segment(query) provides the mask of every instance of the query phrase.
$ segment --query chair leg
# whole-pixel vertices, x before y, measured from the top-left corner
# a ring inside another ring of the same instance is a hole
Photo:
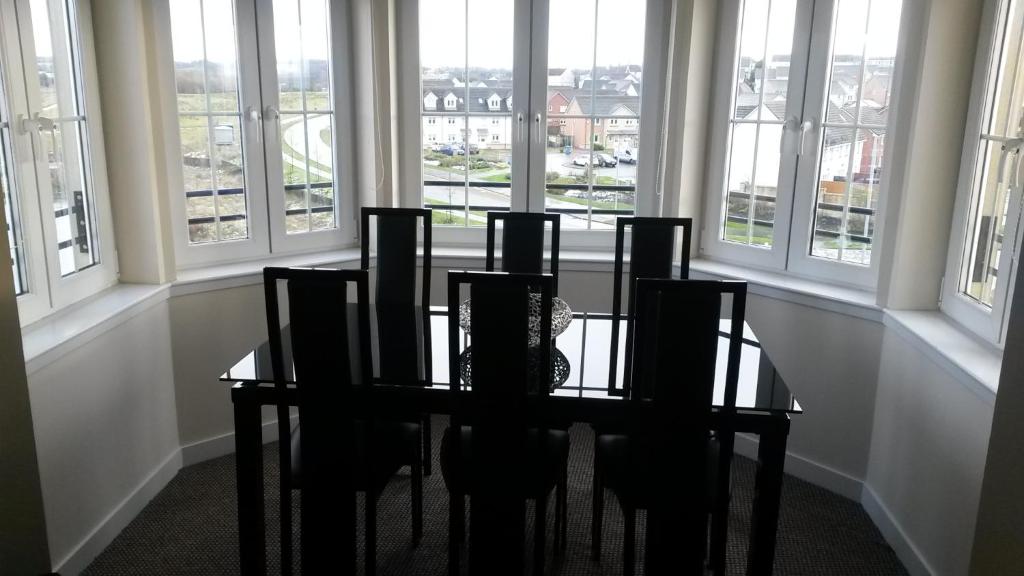
[[[463,525],[465,517],[464,508],[464,497],[460,494],[450,492],[449,513],[449,576],[458,576],[460,571],[460,551],[463,541]]]
[[[624,536],[623,557],[624,567],[623,572],[624,576],[633,576],[635,567],[635,548],[636,544],[635,539],[636,509],[623,505],[624,527]]]
[[[546,525],[547,495],[546,493],[536,498],[535,503],[534,540],[534,571],[535,576],[540,576],[544,575],[546,539]]]
[[[422,442],[422,461],[423,465],[422,470],[424,476],[430,476],[432,472],[432,439],[431,414],[424,414],[421,430]]]
[[[365,492],[365,532],[366,536],[365,541],[365,572],[366,576],[374,576],[376,567],[376,552],[377,528],[376,523],[376,496],[371,489]]]
[[[412,542],[414,547],[419,545],[422,537],[423,509],[423,471],[421,463],[418,458],[414,458],[411,467],[411,497],[412,519]]]
[[[596,435],[595,437],[595,446],[593,470],[592,499],[592,532],[591,536],[592,544],[592,559],[599,561],[601,556],[603,514],[604,508],[604,490],[601,464],[597,456]]]
[[[567,465],[563,468],[558,490],[558,494],[560,507],[560,532],[558,536],[560,539],[560,550],[565,550],[567,547],[567,522],[568,518],[567,509],[567,478],[568,476]]]

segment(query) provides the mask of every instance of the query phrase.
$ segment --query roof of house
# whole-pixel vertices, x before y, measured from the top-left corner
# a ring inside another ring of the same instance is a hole
[[[424,101],[430,93],[442,101],[449,93],[456,96],[457,102],[455,109],[446,109],[443,104],[438,104],[436,110],[429,110],[424,107],[425,111],[452,111],[476,113],[511,112],[509,101],[512,95],[511,89],[503,89],[469,87],[467,95],[467,87],[446,87],[439,89],[431,89],[424,85],[423,94]],[[488,102],[495,94],[500,100],[497,110],[491,109]]]
[[[593,96],[585,91],[577,94],[571,99],[579,106],[580,114],[602,116],[622,115],[622,109],[626,110],[625,115],[638,115],[640,108],[640,100],[638,96],[631,96],[620,94],[600,94]]]

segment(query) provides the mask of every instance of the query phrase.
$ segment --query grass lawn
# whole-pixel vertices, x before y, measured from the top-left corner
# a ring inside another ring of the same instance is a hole
[[[726,240],[744,243],[748,243],[748,225],[738,222],[726,221]],[[772,240],[771,228],[755,225],[753,230],[754,234],[750,241],[753,244],[760,245],[771,246]]]

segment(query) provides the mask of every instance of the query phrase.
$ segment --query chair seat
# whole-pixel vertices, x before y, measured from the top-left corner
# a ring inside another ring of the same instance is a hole
[[[570,439],[567,431],[549,428],[546,442],[542,449],[544,453],[538,453],[538,429],[527,429],[525,463],[508,462],[508,466],[494,472],[494,474],[524,474],[523,481],[517,484],[524,487],[523,497],[531,498],[547,493],[554,487],[567,463]],[[451,427],[446,429],[442,440],[440,459],[442,474],[449,491],[458,494],[469,494],[468,488],[463,480],[471,469],[472,428],[464,426],[461,430],[461,463],[452,463],[450,454],[452,449],[453,431]]]
[[[377,421],[375,425],[375,438],[376,446],[374,462],[375,466],[372,476],[372,487],[375,493],[381,491],[389,479],[401,468],[419,457],[419,451],[421,427],[419,423],[405,422]],[[364,492],[371,486],[365,449],[366,422],[357,422],[355,429],[355,453],[353,465],[355,472],[355,490]],[[302,488],[301,432],[300,426],[296,425],[291,434],[291,484],[293,488]]]
[[[619,500],[635,508],[646,509],[649,502],[649,496],[653,495],[653,487],[646,486],[643,478],[639,478],[635,469],[631,467],[629,451],[631,441],[629,436],[620,434],[601,434],[596,441],[597,458],[600,464],[604,486],[612,491]],[[719,441],[713,438],[708,440],[708,448],[706,452],[706,465],[705,492],[709,512],[716,493],[720,447]]]

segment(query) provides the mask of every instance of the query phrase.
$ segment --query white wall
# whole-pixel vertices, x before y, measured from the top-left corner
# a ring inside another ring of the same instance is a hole
[[[180,459],[167,302],[160,302],[29,374],[29,385],[50,551],[54,568],[71,575],[85,567],[178,470]]]
[[[229,385],[218,381],[218,377],[236,361],[267,338],[265,309],[262,284],[245,286],[173,297],[170,301],[172,340],[179,428],[182,446],[186,448],[197,442],[209,440],[233,433],[234,424]],[[234,450],[233,440],[228,439],[227,449]]]
[[[906,565],[916,574],[926,569],[936,575],[958,575],[967,573],[993,412],[992,404],[952,376],[894,330],[887,329],[883,341],[870,456],[865,491],[865,503],[871,512],[872,499],[881,507],[872,514]],[[913,557],[914,553],[924,562],[922,567]],[[904,539],[910,549],[897,545]]]

